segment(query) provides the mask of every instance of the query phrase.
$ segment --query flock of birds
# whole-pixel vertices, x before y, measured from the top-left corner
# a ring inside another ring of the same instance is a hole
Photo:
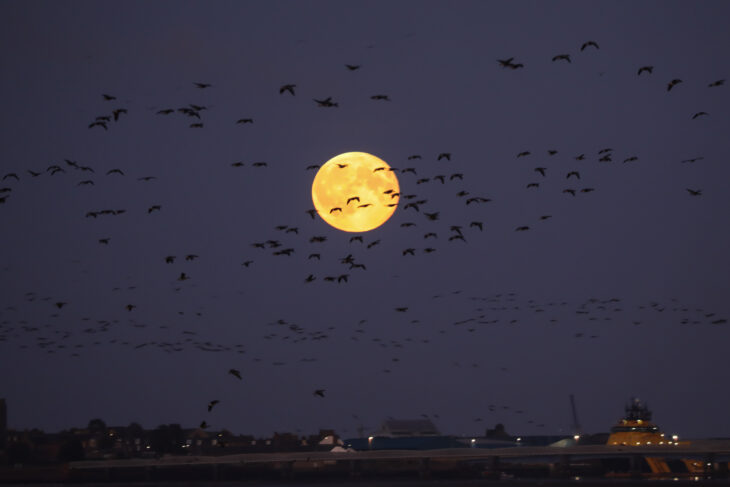
[[[266,330],[260,339],[280,343],[284,347],[294,344],[349,341],[367,345],[393,354],[379,372],[396,375],[403,367],[402,349],[433,349],[443,335],[462,334],[468,338],[501,326],[510,327],[526,323],[556,325],[571,315],[568,335],[577,340],[595,340],[604,333],[599,324],[619,320],[640,327],[646,313],[670,315],[679,325],[725,325],[728,320],[716,311],[692,306],[679,301],[630,304],[619,298],[540,302],[508,292],[479,296],[463,290],[424,298],[416,305],[403,303],[391,308],[393,328],[409,329],[409,335],[399,338],[374,335],[365,316],[351,319],[348,326],[314,326],[281,317],[260,325]],[[286,358],[260,356],[249,343],[227,344],[206,336],[196,325],[205,319],[203,311],[183,306],[176,315],[194,323],[188,330],[169,325],[156,325],[138,317],[139,305],[131,300],[119,306],[126,318],[86,315],[83,304],[29,290],[20,302],[5,302],[0,313],[0,350],[13,344],[24,350],[80,357],[88,347],[116,346],[136,350],[146,348],[174,354],[191,350],[230,355],[227,373],[235,381],[245,381],[246,367],[256,364],[275,366],[297,366],[321,360],[318,354],[305,348],[295,361],[287,351]],[[446,247],[478,242],[487,231],[495,197],[469,187],[469,166],[451,149],[430,155],[411,152],[390,168],[400,175],[401,193],[392,195],[402,221],[398,224],[409,244],[387,250],[407,260],[434,253]],[[251,241],[240,260],[241,271],[268,265],[272,259],[298,259],[311,268],[299,277],[303,285],[321,282],[344,286],[372,267],[382,255],[368,261],[368,257],[387,243],[366,234],[349,235],[338,256],[327,255],[322,249],[328,240],[314,208],[304,210],[301,223],[282,223],[270,228],[269,233]],[[586,148],[584,152],[567,155],[551,146],[536,152],[526,147],[515,151],[515,161],[524,165],[524,179],[513,191],[545,192],[575,201],[601,190],[601,181],[593,176],[587,163],[623,167],[642,163],[639,155],[607,147]],[[132,176],[126,167],[104,168],[68,159],[44,167],[27,167],[3,174],[0,190],[0,212],[11,207],[15,191],[33,191],[28,180],[54,177],[62,184],[89,188],[112,178],[132,179],[135,184],[154,184],[166,175],[139,174]],[[188,251],[179,254],[161,253],[159,264],[174,267],[172,291],[179,292],[195,277],[189,266],[211,257]],[[122,107],[114,94],[101,94],[106,110],[88,123],[88,130],[110,132],[127,118],[138,116],[131,107]],[[155,117],[179,116],[188,121],[191,129],[206,129],[206,117],[213,107],[192,102],[184,106],[155,109]],[[454,321],[425,326],[423,313],[413,316],[414,309],[428,302],[433,307],[448,299],[449,306],[465,313]],[[510,412],[543,429],[547,423],[528,413],[525,405],[489,403],[488,412]],[[129,214],[127,208],[90,207],[80,218],[92,221]],[[476,360],[453,360],[451,366],[510,373],[509,367]],[[531,221],[515,222],[513,232],[533,231],[558,215],[543,211]],[[268,160],[223,162],[235,171],[250,167],[259,170],[273,169]],[[463,205],[458,218],[447,222],[441,208],[448,200]],[[311,98],[316,108],[346,108],[333,96]],[[284,98],[302,96],[296,83],[281,83],[277,93]],[[510,57],[496,60],[499,67],[511,70],[526,69],[525,64]],[[165,201],[146,204],[146,215],[164,214]],[[49,312],[36,320],[25,318],[29,306]],[[656,76],[652,64],[638,67],[637,77]],[[312,397],[325,400],[327,388],[312,384]],[[112,293],[133,295],[136,285],[110,288]],[[169,334],[167,339],[145,338],[145,331],[153,329]],[[374,102],[396,102],[389,94],[377,93],[369,96]],[[245,116],[229,121],[236,125],[255,125],[255,117]],[[113,248],[114,236],[99,235],[97,244]],[[574,63],[569,53],[553,55],[552,62]],[[195,90],[215,91],[211,83],[193,82]],[[211,415],[222,400],[215,398],[204,404]],[[667,83],[666,92],[676,90],[682,80],[674,77]],[[579,51],[600,49],[596,41],[585,41]],[[700,198],[703,189],[687,187],[688,196]],[[676,161],[688,165],[703,160],[703,155]],[[254,355],[244,367],[235,363],[243,354]],[[706,85],[712,89],[725,85],[722,78]],[[344,65],[352,73],[364,68],[357,64]],[[315,172],[320,165],[307,164],[301,170]],[[708,117],[707,111],[696,111],[690,118]],[[440,418],[441,413],[423,413],[424,417]],[[346,202],[361,204],[356,194]],[[364,411],[351,413],[358,422]],[[210,428],[209,417],[199,427]],[[342,210],[335,206],[330,213]]]

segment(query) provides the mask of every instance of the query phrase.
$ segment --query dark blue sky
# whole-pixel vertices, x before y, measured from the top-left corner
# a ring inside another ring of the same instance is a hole
[[[429,416],[444,433],[473,435],[500,421],[514,434],[553,434],[570,431],[569,393],[575,395],[583,429],[604,432],[620,417],[624,403],[633,395],[647,400],[662,428],[684,436],[730,436],[728,405],[729,232],[730,83],[708,86],[730,76],[729,4],[725,2],[49,2],[4,1],[0,3],[1,126],[0,167],[2,250],[0,257],[0,396],[7,398],[10,427],[62,430],[101,416],[110,425],[206,422],[238,433],[311,432],[328,426],[346,437],[374,430],[383,419]],[[400,169],[413,167],[418,174],[398,173],[402,195],[427,200],[417,211],[402,204],[385,225],[363,235],[363,244],[307,215],[314,172],[305,169],[346,151],[368,151]],[[295,250],[290,257],[252,246],[269,239]],[[120,108],[128,110],[104,127],[88,125]],[[205,105],[195,116],[158,111]],[[331,96],[340,106],[322,109],[312,100]],[[497,60],[512,57],[522,69],[501,68]],[[340,262],[350,253],[365,271]],[[278,90],[287,83],[296,84],[296,96]],[[324,277],[344,275],[348,282],[325,282]],[[212,398],[222,402],[209,414],[205,407]],[[492,201],[465,205],[475,195]],[[314,389],[326,389],[326,398],[312,396]],[[226,371],[240,369],[241,382]],[[440,212],[436,222],[423,213]],[[386,93],[391,101],[370,99]]]

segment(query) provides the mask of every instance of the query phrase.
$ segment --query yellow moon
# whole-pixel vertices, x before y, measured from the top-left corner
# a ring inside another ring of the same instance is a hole
[[[374,155],[362,152],[349,152],[335,156],[320,167],[314,179],[312,187],[312,199],[316,210],[322,219],[333,227],[346,232],[364,232],[377,228],[388,220],[394,212],[399,201],[399,184],[394,172],[388,164]]]

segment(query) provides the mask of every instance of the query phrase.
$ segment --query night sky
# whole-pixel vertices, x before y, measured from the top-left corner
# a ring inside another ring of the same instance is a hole
[[[7,399],[9,427],[60,431],[99,418],[111,425],[178,423],[264,436],[277,432],[313,433],[327,427],[348,438],[373,431],[385,420],[430,417],[444,434],[479,435],[499,421],[513,434],[571,434],[570,394],[574,394],[584,432],[606,431],[622,416],[624,404],[634,395],[648,402],[661,429],[685,437],[729,436],[730,242],[730,80],[730,2],[338,2],[49,2],[1,1],[0,6],[0,189],[0,396]],[[396,168],[401,190],[399,207],[385,225],[364,234],[344,233],[309,215],[314,166],[348,150],[372,153]],[[322,108],[313,100],[329,98],[339,106]],[[293,83],[295,95],[279,88]]]

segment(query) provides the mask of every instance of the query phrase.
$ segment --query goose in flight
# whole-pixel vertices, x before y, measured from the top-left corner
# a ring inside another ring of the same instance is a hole
[[[126,114],[128,113],[127,110],[128,109],[120,108],[112,111],[114,121],[118,121],[119,117],[119,115],[123,113]]]
[[[282,85],[279,89],[279,94],[283,94],[285,92],[289,92],[292,96],[296,95],[294,90],[296,86],[295,84],[284,84],[286,85]]]
[[[667,86],[667,92],[671,91],[672,88],[678,84],[682,82],[682,80],[680,79],[674,79],[670,81]]]
[[[559,60],[565,60],[569,63],[571,63],[570,55],[568,54],[557,54],[559,55],[555,55],[552,59],[553,62]]]
[[[591,46],[595,47],[596,49],[600,49],[597,43],[596,42],[591,40],[592,41],[587,41],[583,43],[580,50],[582,51],[588,47]]]
[[[332,102],[332,97],[328,97],[325,99],[320,100],[316,99],[312,100],[315,101],[319,107],[338,107],[338,103],[334,102]]]
[[[646,72],[650,74],[652,74],[654,66],[643,66],[638,69],[637,75],[641,75],[643,73],[641,72]]]
[[[449,153],[443,152],[445,153],[440,153],[437,158],[437,160],[446,159],[450,161],[451,159],[451,153]]]
[[[514,57],[509,57],[511,58],[503,59],[499,59],[497,60],[501,67],[509,67],[511,64]]]

